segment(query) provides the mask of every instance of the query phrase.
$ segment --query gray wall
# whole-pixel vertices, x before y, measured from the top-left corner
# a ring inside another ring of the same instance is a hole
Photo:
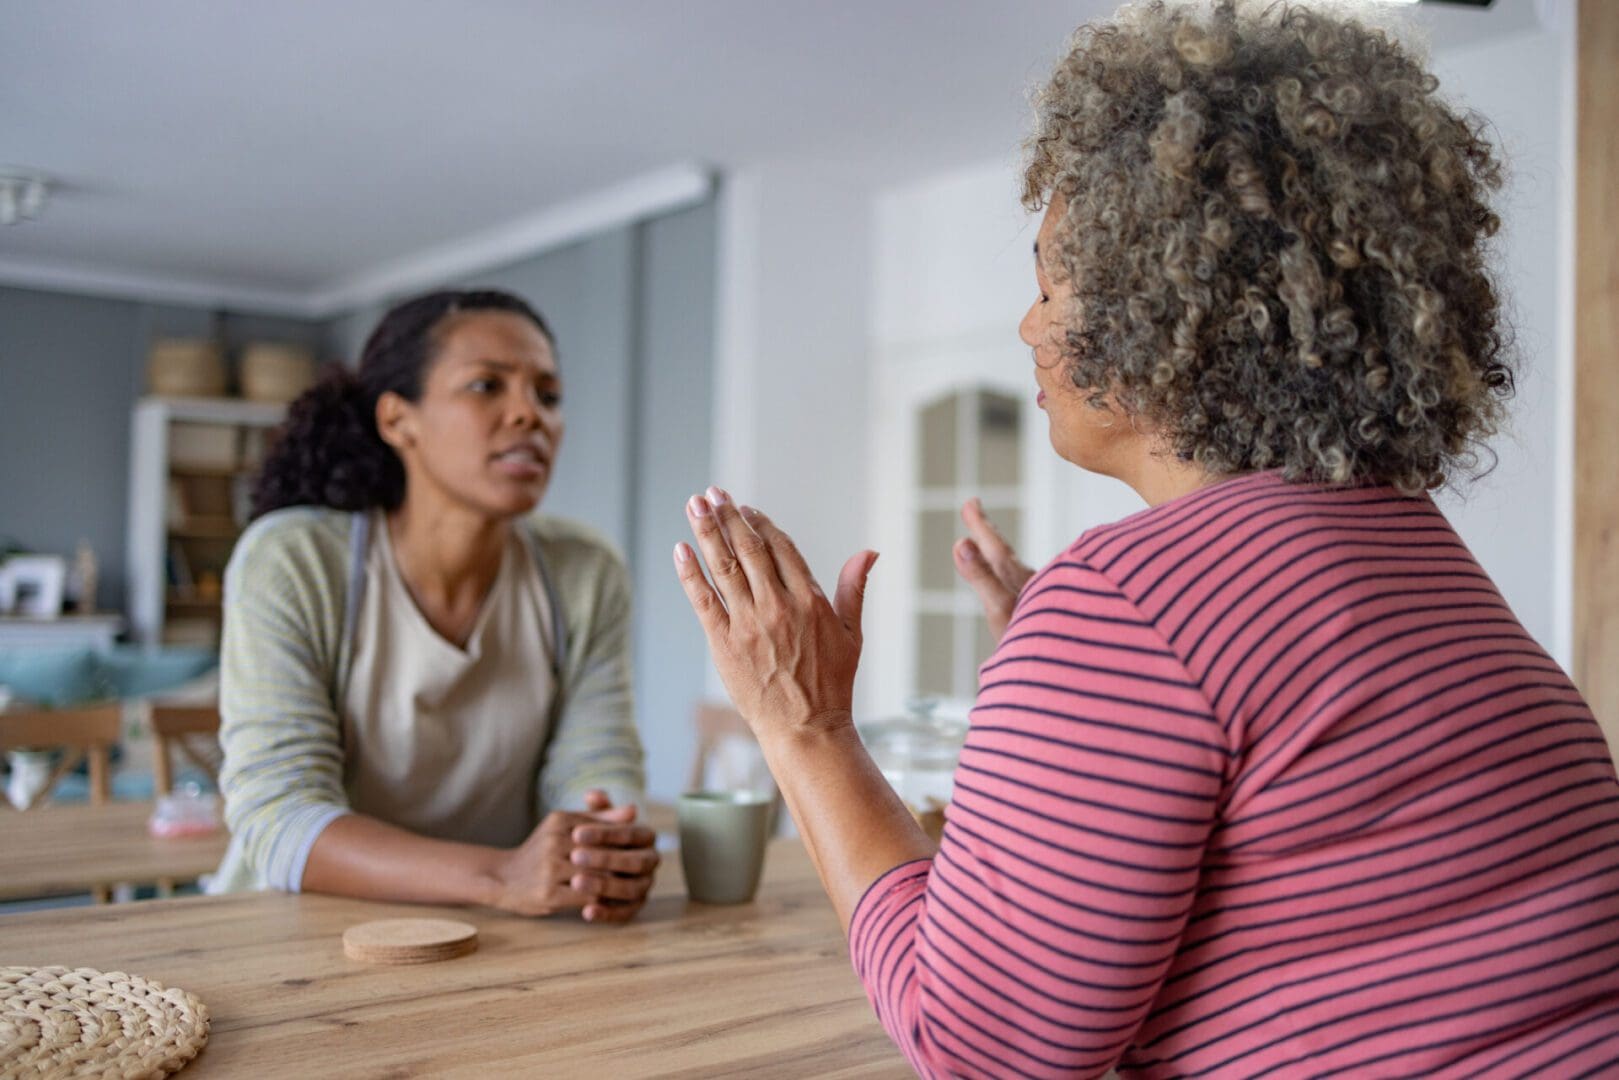
[[[691,538],[683,509],[686,499],[711,482],[716,240],[716,212],[712,202],[645,225],[642,247],[641,331],[637,350],[635,446],[636,482],[629,553],[636,592],[636,655],[640,726],[649,756],[649,790],[667,799],[683,790],[693,751],[691,708],[703,693],[711,664],[706,642],[674,573],[671,553],[676,542]]]
[[[81,538],[90,541],[99,565],[98,607],[121,611],[125,604],[125,544],[131,409],[145,386],[145,356],[151,339],[158,336],[202,336],[217,330],[230,348],[257,339],[320,343],[327,331],[321,323],[91,297],[41,290],[0,287],[0,534],[38,551],[71,555]]]

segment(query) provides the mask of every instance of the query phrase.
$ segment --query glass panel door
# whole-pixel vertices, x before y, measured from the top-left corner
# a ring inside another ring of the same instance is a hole
[[[955,541],[966,533],[958,513],[965,500],[978,496],[987,514],[1015,549],[1021,546],[1024,510],[1022,404],[1011,395],[971,386],[923,404],[918,414],[914,517],[917,563],[913,609],[916,655],[913,684],[917,694],[972,699],[977,691],[977,669],[990,653],[988,628],[975,594],[955,573],[952,550]]]

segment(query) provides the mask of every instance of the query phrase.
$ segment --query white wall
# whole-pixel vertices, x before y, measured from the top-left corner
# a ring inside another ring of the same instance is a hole
[[[1500,462],[1493,473],[1440,502],[1531,634],[1567,669],[1572,656],[1572,434],[1573,346],[1572,317],[1573,85],[1573,30],[1565,11],[1548,9],[1547,24],[1531,31],[1436,54],[1433,64],[1447,96],[1488,116],[1508,168],[1508,185],[1498,206],[1504,225],[1499,241],[1499,268],[1522,361],[1510,430],[1493,443]]]
[[[783,162],[740,170],[726,176],[719,198],[719,272],[712,480],[743,502],[758,506],[792,534],[827,592],[845,558],[872,544],[864,509],[867,464],[865,453],[868,408],[867,315],[870,303],[871,191],[854,177],[800,163]],[[724,697],[711,673],[710,691]]]

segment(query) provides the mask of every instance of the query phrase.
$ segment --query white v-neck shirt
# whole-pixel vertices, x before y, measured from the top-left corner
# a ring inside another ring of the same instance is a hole
[[[400,575],[383,515],[373,512],[365,564],[367,583],[355,630],[353,659],[343,703],[345,782],[351,809],[426,836],[505,847],[519,844],[537,824],[537,782],[556,685],[552,669],[551,619],[545,585],[528,549],[514,530],[503,554],[501,566],[464,649],[442,638],[423,616]]]

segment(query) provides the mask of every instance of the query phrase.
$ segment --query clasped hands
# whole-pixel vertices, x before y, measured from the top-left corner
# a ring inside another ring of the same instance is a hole
[[[654,847],[656,836],[652,829],[635,823],[636,806],[614,807],[605,792],[596,789],[587,793],[585,812],[554,811],[548,814],[520,846],[505,853],[496,867],[493,906],[522,915],[547,915],[566,910],[580,910],[585,921],[619,923],[630,920],[646,902],[660,858]]]

